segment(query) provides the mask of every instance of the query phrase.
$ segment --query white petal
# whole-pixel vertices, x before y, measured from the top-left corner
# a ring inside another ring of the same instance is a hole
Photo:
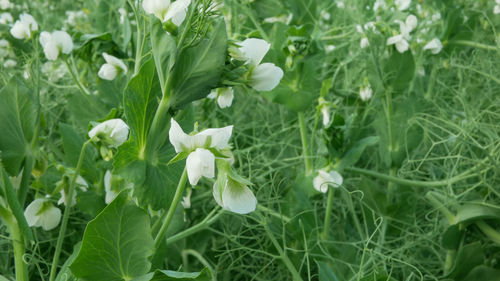
[[[443,46],[441,42],[438,38],[434,38],[434,39],[430,41],[430,42],[425,45],[423,49],[426,50],[430,50],[433,54],[437,54],[442,50]]]
[[[330,115],[329,108],[327,106],[323,106],[321,109],[321,111],[323,118],[323,125],[326,126],[330,123]]]
[[[13,22],[13,18],[11,14],[7,12],[5,12],[0,14],[0,24],[7,24]]]
[[[243,185],[229,179],[228,178],[226,186],[223,191],[222,195],[222,199],[223,207],[228,210],[235,213],[242,214],[246,214],[256,210],[257,200],[255,196],[251,190],[245,185]]]
[[[269,91],[273,89],[278,85],[284,74],[282,69],[278,67],[271,63],[263,63],[254,68],[251,77],[250,86],[254,88],[255,90],[260,91]]]
[[[111,140],[111,143],[107,144],[112,147],[117,147],[124,143],[128,139],[129,129],[127,125],[123,120],[119,119],[111,119],[99,124],[92,129],[88,134],[90,138],[94,138],[97,135],[103,135]]]
[[[398,42],[396,42],[396,46],[395,44],[397,50],[399,51],[397,52],[403,53],[409,49],[409,45],[407,41],[406,40],[402,40]]]
[[[213,188],[213,196],[216,202],[219,206],[224,207],[223,203],[222,202],[221,194],[219,190],[219,179],[214,183]],[[227,179],[224,180],[227,181]],[[219,176],[220,178],[220,173]]]
[[[186,12],[188,7],[190,3],[190,0],[177,0],[171,4],[167,12],[163,21],[167,21],[171,19],[173,24],[174,23],[176,26],[180,26],[184,20],[186,16]]]
[[[342,177],[337,171],[333,170],[329,172],[323,169],[319,170],[318,169],[318,174],[313,180],[313,185],[316,190],[322,192],[322,193],[326,193],[329,185],[332,185],[337,188],[342,185],[343,181]]]
[[[418,21],[416,17],[416,16],[410,14],[406,19],[405,24],[405,31],[401,30],[402,33],[409,33],[417,27]]]
[[[239,49],[243,54],[246,59],[249,60],[252,64],[256,65],[260,64],[260,63],[270,48],[271,44],[270,44],[264,40],[255,38],[249,38],[236,44],[241,46]]]
[[[110,81],[115,79],[118,73],[117,68],[114,66],[108,63],[106,63],[102,65],[98,72],[98,76],[102,79],[106,80],[110,80]]]
[[[328,189],[328,185],[326,182],[326,181],[323,176],[319,175],[317,175],[313,180],[313,185],[316,190],[323,193],[326,193]]]
[[[393,36],[389,38],[388,39],[386,44],[389,45],[391,45],[396,44],[396,43],[401,41],[404,40],[402,35],[395,35],[397,36]]]
[[[195,151],[189,154],[186,160],[186,167],[189,181],[192,186],[196,185],[202,176],[209,178],[213,178],[215,173],[215,156],[208,150],[201,148],[197,148]]]
[[[228,147],[228,143],[232,133],[233,125],[220,128],[213,128],[204,130],[194,136],[196,141],[195,143],[197,147],[201,147],[206,145],[207,140],[210,136],[210,142],[208,145],[212,148],[223,149]]]
[[[127,67],[122,60],[119,59],[115,57],[104,52],[102,54],[106,62],[111,65],[115,66],[115,67],[120,69],[125,73],[129,72]]]
[[[233,88],[229,87],[228,88],[224,88],[219,91],[219,96],[218,94],[217,102],[220,108],[223,108],[230,107],[232,103],[234,96],[234,92]]]
[[[369,42],[368,38],[364,37],[363,37],[360,42],[360,47],[363,49],[369,46],[370,43]]]
[[[58,47],[59,47],[64,54],[70,54],[73,49],[73,42],[71,37],[67,32],[63,31],[53,31],[52,36],[56,42]]]
[[[26,25],[28,26],[29,30],[33,31],[37,31],[38,29],[38,25],[34,18],[29,14],[24,13],[20,15],[20,21]]]
[[[496,14],[500,14],[500,5],[495,5],[494,8],[493,13]]]
[[[42,207],[45,201],[45,199],[36,199],[28,205],[26,209],[25,210],[24,215],[26,219],[29,226],[33,226],[37,227],[40,226],[39,222],[40,218],[37,214]]]
[[[370,85],[368,85],[365,87],[360,89],[360,97],[362,101],[366,101],[370,99],[371,98],[373,93]]]
[[[403,11],[407,9],[410,5],[411,4],[411,0],[396,0],[395,3],[398,9],[398,10]]]
[[[44,50],[45,55],[48,60],[55,60],[57,59],[59,54],[59,50],[55,41],[55,40],[52,39],[48,41],[43,48]]]
[[[187,151],[188,151],[195,148],[192,147],[191,139],[192,137],[186,134],[182,129],[178,123],[172,118],[171,119],[171,127],[169,131],[169,139],[172,145],[174,146],[176,153]]]
[[[147,14],[153,14],[158,18],[163,21],[164,16],[166,12],[170,5],[170,1],[168,0],[144,0],[142,4],[143,9],[144,9]]]
[[[16,21],[10,30],[10,32],[14,38],[19,39],[25,39],[30,38],[31,33],[27,26],[22,23],[23,22],[17,21]]]
[[[51,230],[58,226],[59,223],[61,218],[61,210],[51,204],[51,207],[50,207],[43,212],[40,216],[40,224],[42,228],[46,231]]]

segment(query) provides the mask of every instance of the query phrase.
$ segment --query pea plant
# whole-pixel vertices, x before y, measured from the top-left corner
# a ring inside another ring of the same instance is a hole
[[[467,281],[500,279],[500,196],[498,170],[500,151],[499,41],[500,1],[334,0],[77,0],[0,0],[0,281],[55,280],[122,281],[179,280],[317,280],[321,281],[424,280]]]

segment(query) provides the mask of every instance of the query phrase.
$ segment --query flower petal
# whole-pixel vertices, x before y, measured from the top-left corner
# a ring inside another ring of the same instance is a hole
[[[118,72],[116,67],[108,63],[106,63],[102,65],[98,72],[98,76],[102,79],[112,81],[110,80],[114,80],[116,77]]]
[[[37,227],[40,226],[40,218],[38,215],[38,213],[42,207],[45,201],[45,199],[39,198],[30,203],[25,210],[24,215],[26,219],[29,226],[33,226]]]
[[[270,44],[264,40],[256,38],[249,38],[236,44],[241,46],[239,49],[243,54],[246,59],[250,61],[252,64],[256,65],[260,64],[260,63],[270,48],[271,44]]]
[[[59,223],[61,218],[61,210],[50,203],[52,205],[46,209],[41,215],[40,213],[40,224],[42,228],[46,231],[51,230],[58,226]]]
[[[251,77],[250,86],[258,91],[269,91],[275,88],[280,82],[284,74],[282,69],[278,67],[271,63],[263,63],[254,68]]]
[[[223,207],[228,210],[235,213],[242,214],[246,214],[256,210],[257,200],[255,196],[251,190],[245,185],[240,184],[232,180],[228,179],[225,187],[222,193],[222,199]]]
[[[192,136],[187,135],[182,129],[178,123],[172,118],[171,119],[171,127],[169,131],[169,139],[172,145],[173,145],[176,152],[177,153],[190,150],[193,149],[191,141]]]
[[[64,54],[70,54],[73,49],[73,42],[71,37],[67,32],[63,31],[55,31],[52,33],[52,37],[56,42],[58,46]]]
[[[205,146],[207,141],[208,137],[210,137],[209,147],[213,148],[222,149],[227,148],[232,132],[233,126],[228,126],[221,128],[213,128],[207,129],[195,135],[195,146],[200,147]]]
[[[215,156],[208,150],[201,148],[197,148],[195,151],[189,154],[186,160],[186,166],[188,178],[191,185],[196,185],[202,176],[209,178],[213,178],[215,173]]]
[[[171,4],[163,20],[165,22],[171,19],[173,24],[174,23],[176,26],[180,26],[184,20],[186,16],[186,12],[188,7],[189,6],[191,1],[189,0],[177,0]]]
[[[104,58],[107,63],[121,69],[124,73],[126,73],[128,72],[128,68],[127,67],[122,60],[119,59],[115,57],[104,52],[102,54]]]
[[[229,87],[225,88],[221,88],[219,91],[219,96],[218,94],[217,102],[220,108],[226,108],[231,106],[234,96],[234,91],[232,87]]]

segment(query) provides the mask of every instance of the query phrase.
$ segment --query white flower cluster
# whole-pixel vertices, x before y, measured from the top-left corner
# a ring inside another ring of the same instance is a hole
[[[177,153],[183,153],[187,155],[186,162],[186,168],[188,179],[191,185],[195,186],[202,177],[211,178],[215,177],[215,170],[216,160],[219,173],[218,178],[213,188],[213,194],[216,201],[223,208],[236,213],[245,214],[254,211],[257,203],[255,196],[248,187],[250,183],[247,181],[235,176],[230,167],[233,162],[229,144],[233,126],[207,129],[193,135],[189,135],[185,133],[177,122],[172,118],[169,133],[169,139]]]

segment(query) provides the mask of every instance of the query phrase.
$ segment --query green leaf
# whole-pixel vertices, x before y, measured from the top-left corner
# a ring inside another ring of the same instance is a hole
[[[64,153],[64,160],[67,165],[71,167],[76,167],[80,154],[83,145],[85,140],[73,127],[67,124],[61,123],[59,125],[59,130],[62,138]],[[88,145],[85,152],[83,161],[81,169],[83,177],[89,179],[94,182],[99,180],[99,172],[96,168],[95,162],[96,164],[97,150],[92,145]]]
[[[126,192],[121,192],[114,201],[110,204],[93,220],[89,222],[85,230],[81,248],[75,261],[71,264],[70,268],[74,275],[82,280],[97,281],[114,281],[129,280],[147,273],[151,265],[148,259],[153,254],[153,239],[151,235],[150,222],[149,217],[144,210],[138,207],[132,202],[128,200]]]
[[[227,36],[225,24],[224,20],[218,20],[215,24],[213,32],[200,42],[181,51],[177,60],[173,68],[173,76],[171,80],[172,86],[172,91],[169,97],[169,107],[175,109],[181,108],[193,101],[206,97],[209,93],[211,89],[217,87],[225,64],[227,48]]]
[[[157,72],[161,86],[162,90],[166,88],[165,84],[168,76],[175,61],[175,55],[177,50],[176,45],[175,39],[168,33],[164,30],[161,22],[154,16],[150,16],[151,28],[151,42],[152,50]]]
[[[463,234],[463,230],[461,230],[458,224],[456,224],[448,227],[444,233],[441,240],[443,247],[449,250],[456,250],[458,247],[460,243]]]
[[[108,32],[103,32],[105,33],[93,34],[77,34],[73,37],[74,39],[74,50],[77,50],[82,48],[93,41],[101,40],[102,41],[111,41],[112,37],[110,33]]]
[[[71,265],[76,258],[81,248],[81,242],[78,242],[74,247],[73,253],[71,255],[64,263],[62,267],[59,271],[56,277],[55,281],[76,281],[77,279],[70,270],[69,266]]]
[[[212,281],[212,274],[208,268],[204,268],[201,272],[194,272],[190,273],[173,271],[167,270],[156,270],[153,277],[150,281]]]
[[[176,156],[170,160],[167,165],[170,165],[182,160],[186,159],[189,156],[190,152],[183,151],[179,153]]]
[[[413,80],[415,69],[415,64],[413,56],[411,52],[409,51],[401,53],[394,51],[384,66],[384,74],[385,79],[386,87],[390,87],[397,93],[405,90],[409,88],[409,83]]]
[[[153,136],[149,136],[151,124],[158,109],[158,102],[161,93],[155,70],[154,60],[148,59],[142,67],[137,75],[131,79],[124,93],[124,109],[126,121],[130,128],[130,136],[128,141],[119,147],[114,162],[114,174],[120,174],[126,179],[134,183],[134,195],[138,197],[140,204],[144,206],[150,205],[155,209],[166,208],[170,202],[183,169],[182,163],[167,164],[176,154],[173,148],[168,142],[168,118],[164,118],[161,128],[166,128],[162,132]]]
[[[453,278],[460,279],[464,277],[475,267],[482,264],[484,260],[484,254],[480,242],[475,242],[464,246],[459,249],[456,257],[455,262],[449,274],[443,277],[455,279]]]
[[[486,205],[479,203],[469,203],[460,207],[457,211],[456,220],[458,221],[455,223],[469,223],[477,220],[492,219],[500,219],[500,208],[495,207]]]
[[[23,81],[13,76],[5,87],[0,90],[0,143],[1,159],[4,164],[6,169],[10,176],[18,176],[24,159],[29,150],[29,145],[32,139],[37,123],[39,112],[39,108],[37,99],[31,90],[26,87]]]
[[[500,281],[500,270],[491,268],[484,265],[479,265],[471,270],[470,273],[461,281],[476,281],[480,280],[489,281]]]
[[[378,143],[379,139],[380,138],[375,136],[372,136],[362,139],[354,144],[346,153],[342,158],[339,163],[337,167],[338,170],[341,170],[346,167],[354,165],[359,160],[363,153],[366,148],[366,147],[374,145]]]

